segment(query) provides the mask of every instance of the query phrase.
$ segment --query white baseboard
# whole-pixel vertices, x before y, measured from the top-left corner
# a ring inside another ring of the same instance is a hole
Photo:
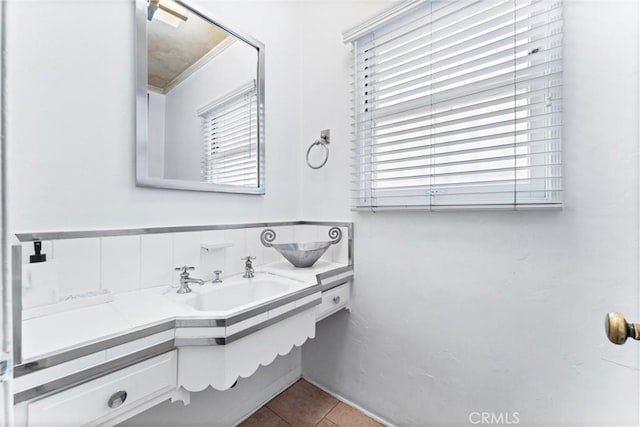
[[[335,392],[302,375],[302,378],[317,387],[339,400],[348,405],[358,410],[374,420],[387,427],[397,427],[396,425],[386,420],[379,416],[347,399],[339,394]]]
[[[275,397],[281,393],[285,390],[290,387],[302,377],[300,373],[295,371],[293,371],[285,377],[282,381],[279,387],[274,390],[260,403],[255,407],[249,411],[235,423],[232,425],[236,426],[244,421],[251,416]]]

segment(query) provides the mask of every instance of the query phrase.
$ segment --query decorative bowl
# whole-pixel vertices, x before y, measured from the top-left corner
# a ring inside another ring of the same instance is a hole
[[[272,243],[276,237],[275,231],[271,229],[266,229],[261,233],[260,238],[263,245],[267,247],[273,247],[286,259],[293,265],[298,268],[306,268],[314,265],[332,244],[338,243],[342,237],[342,233],[339,227],[332,227],[328,233],[331,240],[322,242],[281,243],[277,244]]]

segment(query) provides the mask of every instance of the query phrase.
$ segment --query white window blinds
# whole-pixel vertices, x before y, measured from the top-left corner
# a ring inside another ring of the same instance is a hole
[[[562,9],[560,0],[524,0],[436,1],[422,3],[400,16],[379,25],[353,40],[355,95],[352,207],[369,209],[402,208],[427,209],[466,207],[487,207],[562,206],[561,149]]]
[[[203,182],[219,184],[253,187],[258,187],[257,116],[257,94],[255,82],[251,82],[212,104],[202,108],[198,113],[202,119],[203,139],[202,164],[201,174]]]

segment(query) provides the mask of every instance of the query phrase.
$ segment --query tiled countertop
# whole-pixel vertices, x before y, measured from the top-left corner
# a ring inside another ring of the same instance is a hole
[[[22,321],[22,362],[24,363],[48,357],[149,327],[178,318],[191,318],[199,314],[191,309],[163,295],[168,292],[175,292],[175,288],[165,286],[126,293],[116,294],[113,301]],[[318,283],[316,275],[345,267],[345,265],[321,260],[312,268],[299,269],[295,268],[285,261],[267,265],[255,270],[303,282],[305,286],[312,286]]]

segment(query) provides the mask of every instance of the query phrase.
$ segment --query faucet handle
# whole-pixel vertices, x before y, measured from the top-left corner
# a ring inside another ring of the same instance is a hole
[[[241,258],[241,259],[246,261],[245,264],[245,272],[242,277],[245,278],[253,278],[254,276],[254,269],[251,261],[256,259],[257,258],[253,256],[249,256]]]
[[[187,265],[180,267],[175,267],[174,270],[177,271],[181,271],[181,274],[184,275],[188,275],[188,271],[195,270],[195,267],[193,266],[185,266]]]
[[[212,281],[212,283],[222,283],[222,278],[221,280],[220,276],[222,272],[221,270],[216,270],[213,273],[215,274],[215,278]]]

